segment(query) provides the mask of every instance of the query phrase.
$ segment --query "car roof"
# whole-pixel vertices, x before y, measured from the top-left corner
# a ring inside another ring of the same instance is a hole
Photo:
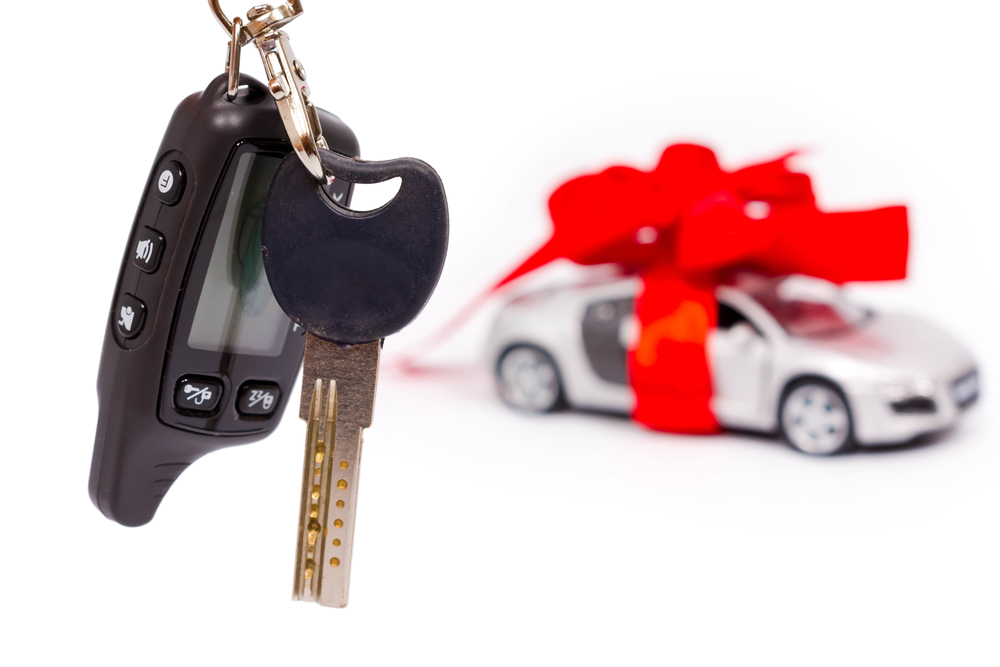
[[[620,291],[626,292],[630,289],[637,289],[641,283],[641,279],[638,275],[602,276],[530,289],[515,294],[512,300],[527,298],[534,300],[569,292],[584,294]],[[716,289],[716,297],[736,291],[749,296],[772,287],[800,274],[785,274],[777,276],[769,276],[749,271],[743,271],[733,275],[730,279],[718,285]]]

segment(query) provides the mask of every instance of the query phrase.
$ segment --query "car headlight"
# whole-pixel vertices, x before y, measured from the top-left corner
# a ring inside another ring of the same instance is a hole
[[[890,401],[897,401],[917,397],[932,397],[935,393],[935,385],[933,381],[928,378],[920,378],[903,381],[879,383],[878,387],[879,391],[884,397]]]

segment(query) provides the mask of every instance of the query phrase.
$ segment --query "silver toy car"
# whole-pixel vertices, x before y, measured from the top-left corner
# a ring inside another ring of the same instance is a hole
[[[717,287],[718,328],[710,332],[707,347],[714,392],[711,408],[723,427],[770,433],[780,432],[792,447],[809,454],[830,455],[858,446],[893,445],[951,425],[979,396],[979,379],[973,358],[959,342],[938,328],[916,317],[876,313],[850,303],[834,283],[797,274],[770,279],[748,273],[731,285]],[[499,392],[508,405],[542,413],[564,407],[630,414],[636,398],[627,383],[626,349],[636,341],[639,330],[633,310],[639,279],[627,278],[523,294],[507,303],[499,314],[489,342],[490,359],[494,360]]]

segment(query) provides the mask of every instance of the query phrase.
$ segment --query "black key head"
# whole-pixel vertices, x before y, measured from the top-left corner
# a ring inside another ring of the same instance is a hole
[[[372,184],[398,177],[403,181],[395,198],[380,208],[367,212],[355,212],[336,202],[292,154],[285,158],[272,181],[265,205],[262,227],[263,261],[275,299],[289,317],[315,336],[340,344],[357,344],[382,339],[410,324],[430,298],[443,268],[448,243],[448,210],[442,180],[429,165],[417,159],[404,158],[381,162],[364,162],[321,149],[322,164],[335,179],[358,184]]]

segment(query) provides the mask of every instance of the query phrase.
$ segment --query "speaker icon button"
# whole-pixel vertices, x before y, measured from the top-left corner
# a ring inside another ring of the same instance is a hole
[[[138,232],[132,258],[133,263],[144,272],[153,273],[159,268],[165,245],[165,238],[157,231],[148,227],[143,227]]]

